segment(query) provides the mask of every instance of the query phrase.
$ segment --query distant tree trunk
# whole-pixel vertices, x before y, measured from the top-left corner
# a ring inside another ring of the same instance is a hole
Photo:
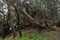
[[[13,16],[11,12],[9,12],[9,15],[11,15],[7,18],[11,18],[7,21],[9,22],[9,26],[12,28],[13,36],[14,38],[16,36],[16,32],[13,20]]]
[[[20,30],[21,29],[20,24],[20,17],[19,13],[20,13],[18,9],[17,10],[16,6],[12,6],[16,9],[15,10],[17,17],[17,24],[20,36],[22,36],[22,34]]]

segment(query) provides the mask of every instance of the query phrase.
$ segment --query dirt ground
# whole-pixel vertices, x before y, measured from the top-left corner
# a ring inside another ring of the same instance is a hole
[[[60,40],[60,28],[59,26],[57,32],[58,36],[58,40]]]

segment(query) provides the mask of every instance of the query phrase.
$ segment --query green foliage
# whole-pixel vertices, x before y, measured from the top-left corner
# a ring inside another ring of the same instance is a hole
[[[51,29],[53,30],[57,30],[57,27],[56,26],[52,26]]]
[[[0,36],[0,40],[4,40],[1,38]]]

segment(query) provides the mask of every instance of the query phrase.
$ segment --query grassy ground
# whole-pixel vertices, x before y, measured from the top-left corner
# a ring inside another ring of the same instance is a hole
[[[31,33],[22,33],[22,37],[19,37],[18,35],[13,39],[12,37],[4,39],[5,40],[47,40],[47,38],[43,36],[38,35],[38,33],[37,32],[33,32]],[[0,40],[2,40],[1,37]]]
[[[51,31],[49,32],[41,30],[43,31],[40,33],[36,31],[28,32],[30,33],[24,32],[22,32],[22,37],[18,37],[20,36],[18,35],[13,39],[12,36],[8,38],[3,39],[5,40],[58,40],[57,36],[56,31]],[[3,40],[1,37],[0,40]]]

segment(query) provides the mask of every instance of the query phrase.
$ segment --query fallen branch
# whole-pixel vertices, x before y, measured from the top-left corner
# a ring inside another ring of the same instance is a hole
[[[29,21],[38,26],[42,27],[41,24],[40,25],[37,21],[33,20],[35,19],[33,18],[24,10],[21,11],[25,14],[23,15],[27,15],[26,16],[29,20]]]

